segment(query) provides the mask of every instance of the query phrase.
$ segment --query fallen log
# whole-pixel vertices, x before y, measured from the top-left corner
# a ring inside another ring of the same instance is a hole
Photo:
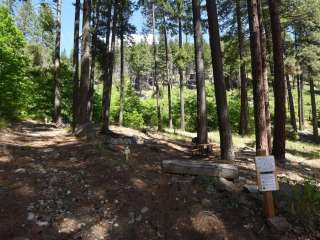
[[[211,161],[177,160],[163,160],[162,163],[162,171],[166,173],[194,175],[221,177],[228,179],[234,179],[238,178],[238,167],[232,164],[212,162]]]

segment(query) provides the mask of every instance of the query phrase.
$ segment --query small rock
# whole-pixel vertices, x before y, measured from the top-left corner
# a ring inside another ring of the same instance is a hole
[[[204,198],[201,202],[201,203],[204,207],[208,207],[212,206],[212,204],[211,200],[210,200],[206,198]]]
[[[49,225],[49,222],[45,221],[37,221],[36,224],[41,227],[44,227]]]
[[[51,148],[45,148],[47,149],[43,149],[42,152],[47,153],[52,152],[55,150]]]
[[[34,213],[30,212],[29,211],[27,218],[28,221],[33,221],[35,218],[36,217]]]
[[[258,191],[258,187],[257,185],[253,185],[247,184],[243,186],[243,190],[250,193],[256,193],[260,192]]]
[[[253,229],[254,227],[255,226],[251,223],[249,223],[243,226],[243,227],[249,230],[249,229]]]
[[[291,225],[287,222],[286,218],[279,216],[275,216],[277,217],[268,218],[267,222],[270,227],[275,230],[279,232],[287,232],[289,230],[290,226]]]
[[[148,212],[150,210],[146,207],[145,207],[141,209],[141,213],[144,214]]]
[[[20,169],[16,169],[15,172],[16,173],[26,173],[26,170],[23,168],[18,168]]]
[[[139,215],[136,219],[137,222],[140,222],[142,219],[142,215]]]
[[[114,227],[119,227],[119,224],[118,223],[114,223]]]

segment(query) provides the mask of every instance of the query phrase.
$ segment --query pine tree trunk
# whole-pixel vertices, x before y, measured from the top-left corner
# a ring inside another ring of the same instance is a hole
[[[286,109],[285,105],[286,103],[285,90],[284,67],[282,39],[281,35],[282,31],[280,23],[280,15],[279,2],[276,0],[268,0],[271,20],[271,29],[273,45],[274,69],[274,98],[275,102],[274,121],[274,130],[273,149],[273,153],[276,159],[281,162],[285,162],[285,133],[286,113]]]
[[[180,127],[183,132],[185,129],[185,117],[184,100],[184,84],[183,73],[183,69],[181,68],[179,68],[180,87]],[[183,39],[182,38],[182,22],[180,17],[179,20],[179,46],[180,52],[182,49],[182,43]]]
[[[57,14],[56,19],[56,39],[55,43],[54,62],[54,103],[53,118],[53,122],[59,125],[62,124],[61,109],[61,92],[60,67],[60,55],[61,35],[61,0],[57,0],[56,3]]]
[[[296,133],[297,131],[296,116],[295,115],[294,102],[292,92],[290,81],[290,79],[289,75],[286,75],[286,79],[288,95],[289,108],[290,114],[290,118],[291,124],[293,128],[293,129]]]
[[[314,85],[313,75],[312,77],[311,75],[311,71],[309,71],[310,85],[310,95],[311,99],[312,115],[312,119],[313,133],[313,137],[314,141],[317,141],[318,139],[319,134],[318,133],[318,125],[317,116],[316,99]]]
[[[228,103],[227,105],[226,87],[223,72],[223,64],[221,50],[220,37],[217,11],[216,0],[207,0],[207,8],[208,16],[209,32],[211,51],[213,67],[214,78],[215,94],[217,109],[220,139],[221,158],[227,160],[234,160],[234,152],[233,148],[231,126],[229,120]]]
[[[172,86],[170,74],[169,63],[169,56],[168,41],[167,30],[166,26],[166,22],[164,22],[165,27],[164,28],[164,32],[165,48],[166,66],[166,75],[168,86],[168,106],[169,124],[169,128],[172,129],[173,127],[172,110],[172,98],[171,94],[172,90]]]
[[[258,8],[259,19],[260,29],[261,52],[262,70],[263,74],[264,88],[265,97],[264,95],[265,105],[265,112],[267,128],[268,144],[268,153],[272,152],[272,140],[271,121],[270,113],[269,100],[269,87],[268,76],[267,61],[266,56],[267,52],[266,47],[266,41],[267,43],[266,37],[265,30],[263,22],[263,16],[262,11],[261,0],[257,0]]]
[[[91,32],[90,26],[91,4],[91,0],[84,0],[83,5],[83,18],[82,41],[82,49],[81,66],[80,89],[79,101],[80,105],[79,124],[83,124],[89,121],[89,113],[88,111],[89,103],[90,77],[90,59],[91,55],[90,46],[90,30]]]
[[[236,0],[236,9],[237,23],[238,43],[238,47],[240,62],[240,67],[241,89],[241,98],[240,117],[239,134],[244,135],[248,133],[248,119],[249,121],[248,108],[247,87],[246,69],[244,60],[243,56],[244,54],[244,35],[242,27],[241,15],[240,0]]]
[[[89,120],[92,121],[93,114],[94,98],[94,89],[95,73],[95,69],[97,50],[97,32],[99,27],[100,15],[100,8],[99,1],[96,1],[95,15],[93,19],[92,24],[94,28],[92,32],[92,45],[91,60],[90,75],[90,79],[89,98],[89,104],[88,108]]]
[[[73,73],[73,120],[72,124],[73,130],[74,132],[78,121],[79,113],[79,38],[80,18],[80,0],[76,0],[75,7],[75,13],[74,34],[74,39],[73,60],[73,70],[72,75]]]
[[[248,0],[249,25],[250,29],[250,42],[251,54],[252,68],[253,84],[254,108],[255,116],[256,148],[257,152],[263,150],[268,150],[268,145],[267,128],[265,112],[265,102],[264,97],[265,95],[262,66],[261,55],[260,25],[259,22],[258,11],[257,0]]]
[[[156,4],[152,3],[152,21],[153,39],[154,58],[154,82],[156,90],[156,100],[157,118],[158,131],[162,131],[162,119],[161,115],[160,98],[160,90],[159,83],[157,77],[157,49],[156,44],[155,25],[155,5]]]
[[[299,75],[297,75],[297,82],[298,100],[298,105],[299,123],[299,130],[303,130],[304,128],[304,114],[303,91],[303,75],[301,74]]]
[[[197,144],[204,144],[208,143],[207,120],[207,111],[205,89],[204,67],[203,52],[202,27],[201,26],[201,13],[200,4],[199,0],[192,0],[193,12],[193,17],[194,39],[195,55],[195,59],[197,90]]]
[[[104,70],[104,74],[103,79],[104,77],[103,86],[102,107],[102,125],[101,132],[105,134],[106,133],[108,132],[108,128],[109,128],[108,124],[108,120],[106,118],[108,117],[107,108],[107,101],[108,87],[108,82],[109,78],[108,77],[110,65],[110,58],[109,60],[110,54],[109,55],[110,49],[110,37],[111,31],[112,25],[111,27],[112,21],[112,17],[113,1],[110,1],[109,4],[107,14],[107,22],[106,27],[107,25],[106,34],[106,45],[105,43],[106,48]]]
[[[107,63],[105,75],[105,84],[104,95],[103,118],[104,120],[102,124],[102,133],[108,133],[109,130],[110,118],[111,94],[112,90],[113,72],[114,68],[115,50],[115,43],[117,32],[117,22],[118,16],[117,7],[115,4],[114,9],[114,11],[112,21],[111,42],[111,46],[106,46],[109,51],[108,50],[106,63]],[[109,41],[105,42],[109,45]]]
[[[120,47],[120,84],[120,104],[119,121],[119,125],[122,126],[123,124],[124,106],[124,100],[125,102],[124,95],[125,82],[124,75],[124,36],[122,32],[120,41],[121,46]]]

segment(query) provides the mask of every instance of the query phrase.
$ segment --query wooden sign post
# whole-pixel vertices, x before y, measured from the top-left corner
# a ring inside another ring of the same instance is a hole
[[[275,211],[274,204],[273,195],[272,191],[275,191],[279,189],[279,188],[276,177],[275,170],[275,164],[274,157],[272,156],[267,156],[266,151],[264,150],[260,150],[262,151],[257,152],[256,162],[257,178],[259,189],[259,190],[263,192],[264,204],[264,208],[265,214],[267,218],[271,218],[275,216]]]

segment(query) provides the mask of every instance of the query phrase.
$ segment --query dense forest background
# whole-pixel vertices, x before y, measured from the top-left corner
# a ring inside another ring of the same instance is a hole
[[[122,17],[118,19],[118,28],[115,38],[115,57],[114,66],[111,70],[114,80],[109,118],[111,123],[135,128],[156,127],[161,121],[162,127],[180,128],[193,132],[197,130],[197,102],[195,62],[192,20],[192,2],[176,1],[161,1],[153,3],[155,22],[152,21],[151,3],[125,1],[118,6]],[[43,1],[35,6],[31,0],[25,1],[2,1],[0,23],[1,76],[0,115],[2,123],[28,118],[52,121],[56,110],[53,108],[55,79],[56,37],[61,28],[59,2]],[[281,22],[283,26],[284,72],[286,81],[287,115],[286,127],[288,136],[295,137],[298,130],[313,129],[313,134],[316,140],[319,111],[318,96],[320,47],[319,38],[320,11],[316,0],[296,1],[281,1]],[[227,95],[231,128],[233,133],[250,134],[254,133],[254,104],[251,65],[249,27],[247,12],[247,4],[243,1],[218,1],[217,5],[221,34],[221,47],[223,62],[223,72]],[[108,54],[104,45],[109,5],[98,1],[93,1],[90,12],[91,73],[93,94],[90,119],[98,124],[102,121],[103,103],[103,88],[105,76],[105,67]],[[59,98],[62,123],[71,124],[73,117],[74,83],[74,54],[62,51],[59,61]],[[214,90],[211,51],[208,36],[208,28],[207,13],[201,13],[204,37],[203,56],[206,85],[207,119],[209,132],[218,129],[217,105]],[[263,4],[261,10],[265,41],[266,76],[268,83],[270,117],[272,122],[274,117],[273,70],[274,63],[273,58],[271,32],[271,24],[267,5]],[[146,19],[144,31],[151,36],[153,25],[156,31],[155,48],[150,39],[136,41],[132,37],[136,27],[130,25],[128,19],[140,7]],[[241,98],[241,85],[246,85],[247,99]],[[84,31],[79,38],[83,45]],[[181,91],[185,104],[181,105]],[[121,38],[125,47],[121,51]],[[82,45],[80,53],[85,51]],[[76,73],[82,73],[81,67]],[[123,62],[124,70],[120,70]]]

